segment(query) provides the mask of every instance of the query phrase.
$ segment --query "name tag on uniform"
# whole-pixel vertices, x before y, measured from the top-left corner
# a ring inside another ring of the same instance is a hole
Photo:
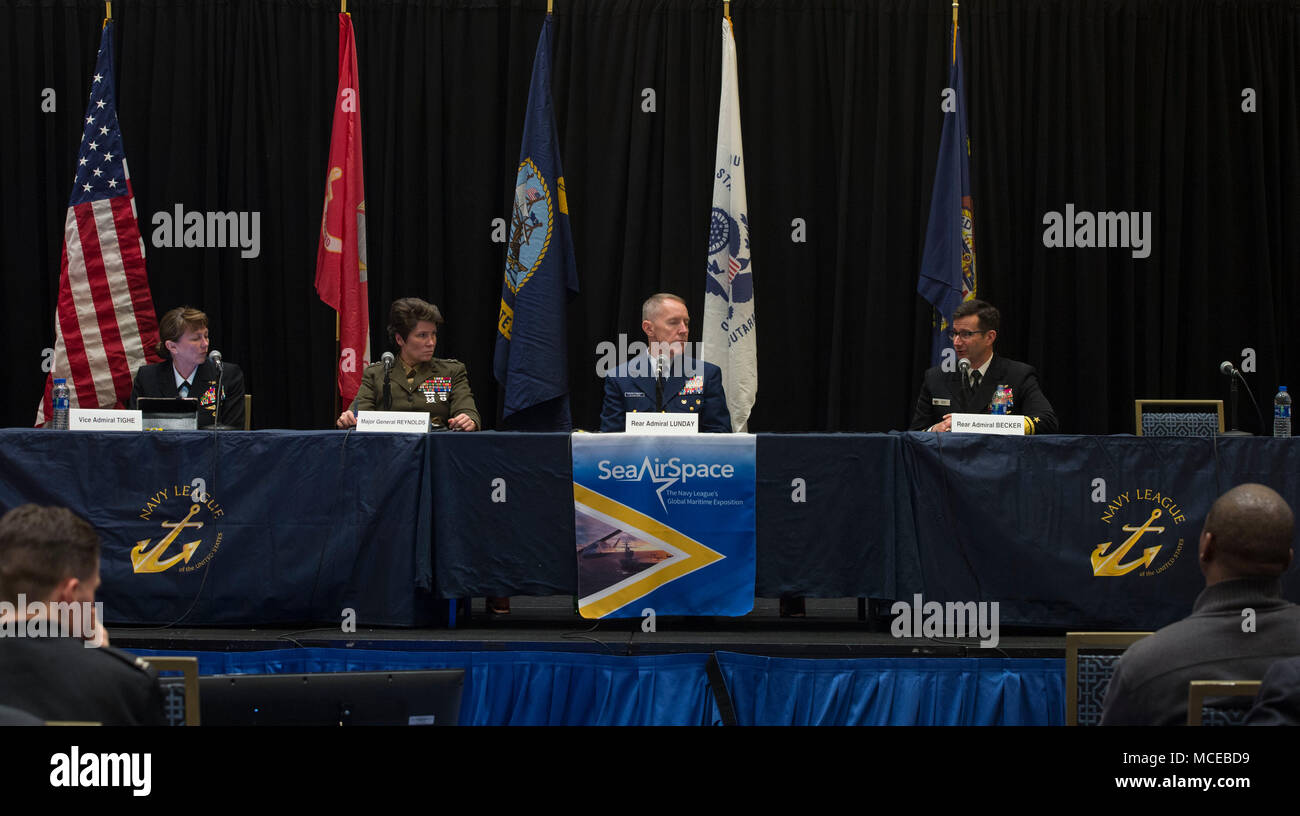
[[[940,406],[947,407],[951,405],[951,401],[950,399],[934,397],[932,400],[932,406]]]
[[[636,391],[625,391],[622,395],[626,398],[644,398],[645,396],[644,392]]]
[[[425,433],[429,430],[429,414],[422,411],[407,412],[397,411],[364,411],[358,411],[356,431],[361,432],[392,432]]]

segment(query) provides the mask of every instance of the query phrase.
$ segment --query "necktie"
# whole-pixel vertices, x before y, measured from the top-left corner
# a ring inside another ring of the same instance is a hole
[[[178,389],[178,393],[181,398],[186,398],[189,394],[189,382],[183,382]]]
[[[971,372],[971,385],[972,391],[977,389],[979,386],[982,374],[977,370]]]

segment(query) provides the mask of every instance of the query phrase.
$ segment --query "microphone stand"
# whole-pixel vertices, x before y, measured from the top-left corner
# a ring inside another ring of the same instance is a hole
[[[224,365],[218,365],[218,379],[216,385],[216,389],[214,407],[214,421],[212,427],[212,431],[233,430],[242,430],[225,424],[221,422],[221,414],[223,390]]]
[[[1219,436],[1232,437],[1250,437],[1255,435],[1239,429],[1239,398],[1238,373],[1234,372],[1230,377],[1229,413],[1230,417],[1230,430],[1224,432]]]
[[[383,410],[391,410],[391,391],[390,380],[391,366],[385,366],[381,403],[383,406]]]

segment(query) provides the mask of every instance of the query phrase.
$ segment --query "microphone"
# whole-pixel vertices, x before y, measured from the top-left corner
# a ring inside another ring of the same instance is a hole
[[[972,366],[970,360],[966,358],[962,358],[958,361],[958,365],[962,378],[963,389],[969,389],[970,385],[970,374]]]
[[[385,351],[381,357],[381,361],[384,367],[384,376],[380,404],[381,410],[391,410],[392,404],[390,378],[391,370],[394,363],[394,355],[389,351]]]
[[[1246,387],[1247,393],[1255,407],[1261,430],[1265,427],[1258,402],[1243,375],[1231,362],[1224,360],[1219,367],[1220,373],[1230,378],[1229,407],[1230,430],[1221,434],[1225,436],[1249,436],[1254,435],[1239,429],[1238,395],[1238,380]]]
[[[213,431],[222,430],[227,428],[222,422],[223,387],[222,382],[224,375],[222,354],[216,350],[210,350],[208,357],[217,370],[218,374],[213,411],[214,409]]]
[[[668,366],[668,359],[667,355],[661,353],[657,358],[656,389],[656,410],[663,411],[663,396],[665,371]]]

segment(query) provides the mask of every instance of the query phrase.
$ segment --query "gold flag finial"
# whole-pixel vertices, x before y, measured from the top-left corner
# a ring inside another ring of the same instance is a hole
[[[952,44],[951,49],[952,51],[951,60],[952,65],[956,63],[957,34],[958,18],[959,4],[958,0],[953,0],[952,7],[952,21],[953,25],[952,34]]]
[[[106,21],[111,20],[112,18],[112,7],[111,0],[106,0]]]
[[[549,17],[553,12],[553,0],[548,0],[547,7],[547,13]]]

